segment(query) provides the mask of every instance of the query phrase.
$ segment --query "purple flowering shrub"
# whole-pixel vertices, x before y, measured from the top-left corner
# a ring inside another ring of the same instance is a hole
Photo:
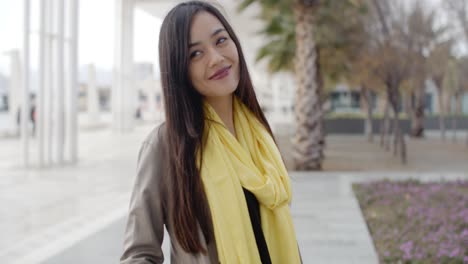
[[[354,184],[353,188],[358,200],[378,254],[380,263],[406,263],[410,264],[423,263],[463,264],[468,262],[468,181],[462,180],[454,182],[422,183],[417,181],[393,182],[387,180],[358,184]]]

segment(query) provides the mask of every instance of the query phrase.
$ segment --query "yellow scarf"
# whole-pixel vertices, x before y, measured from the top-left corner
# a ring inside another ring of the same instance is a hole
[[[261,225],[273,264],[300,263],[300,258],[295,233],[288,203],[291,199],[291,191],[290,180],[278,149],[269,133],[251,112],[234,96],[233,106],[235,130],[237,135],[237,139],[230,133],[214,110],[208,103],[204,102],[206,143],[203,155],[203,162],[201,166],[201,175],[212,216],[215,237],[219,259],[222,264],[228,264],[247,263],[252,264],[261,263],[244,193],[242,187],[253,193],[256,197],[260,205]]]

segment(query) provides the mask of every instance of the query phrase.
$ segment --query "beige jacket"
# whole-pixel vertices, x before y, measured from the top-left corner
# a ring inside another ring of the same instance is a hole
[[[167,220],[170,214],[166,210],[167,206],[165,206],[167,196],[164,194],[164,190],[160,190],[161,184],[165,176],[165,172],[164,165],[167,164],[166,159],[166,146],[164,138],[165,128],[164,124],[152,131],[142,144],[139,154],[137,166],[137,173],[131,198],[128,218],[124,238],[124,251],[119,263],[123,264],[136,264],[163,263],[168,256],[164,256],[161,247],[164,237],[164,228],[166,228],[171,239],[171,250],[170,263],[177,264],[198,264],[219,263],[217,253],[216,246],[214,241],[207,245],[199,227],[200,240],[204,247],[208,249],[208,255],[199,254],[195,255],[187,253],[181,248],[174,237],[174,227],[172,222]]]
[[[180,246],[175,238],[173,223],[169,219],[171,214],[166,211],[168,201],[168,197],[165,193],[165,189],[161,188],[165,175],[165,170],[164,166],[167,165],[166,143],[165,136],[166,131],[164,123],[153,130],[143,142],[138,156],[137,173],[131,198],[128,218],[124,238],[124,252],[120,259],[120,264],[154,264],[163,263],[166,256],[164,256],[161,247],[164,236],[164,228],[166,228],[171,239],[171,250],[170,263],[175,264],[198,264],[219,263],[216,246],[214,239],[207,245],[200,228],[194,224],[194,228],[198,228],[199,232],[199,237],[202,242],[203,247],[208,249],[208,255],[199,254],[195,255],[185,252]]]

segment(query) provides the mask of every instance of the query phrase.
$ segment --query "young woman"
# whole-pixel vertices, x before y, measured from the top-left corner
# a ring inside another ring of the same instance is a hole
[[[162,263],[164,259],[161,247],[165,226],[171,240],[171,263],[243,263],[300,263],[301,261],[289,207],[291,196],[290,180],[266,119],[257,101],[240,44],[230,25],[217,9],[206,2],[190,1],[178,5],[169,12],[162,24],[159,41],[159,52],[166,121],[147,136],[140,150],[136,181],[131,200],[121,263]]]

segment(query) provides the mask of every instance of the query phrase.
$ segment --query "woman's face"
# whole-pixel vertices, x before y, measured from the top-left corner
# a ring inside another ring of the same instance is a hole
[[[189,57],[190,55],[189,72],[190,78],[195,88],[202,96],[214,99],[232,94],[237,88],[239,81],[239,60],[237,48],[222,24],[216,17],[207,12],[200,12],[194,16],[191,26],[190,32]]]

